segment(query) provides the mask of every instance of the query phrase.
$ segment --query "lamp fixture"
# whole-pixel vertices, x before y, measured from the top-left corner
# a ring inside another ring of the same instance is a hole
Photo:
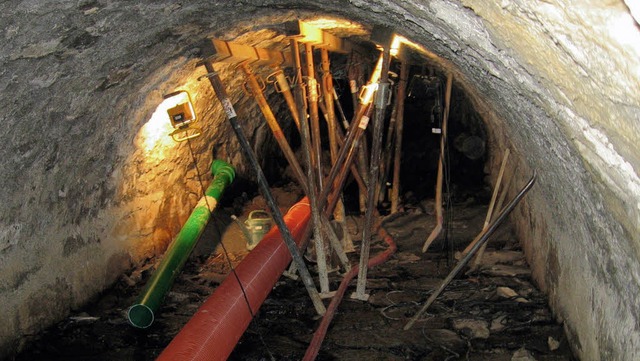
[[[174,131],[169,134],[175,142],[180,142],[200,136],[202,133],[200,128],[194,127],[190,124],[196,120],[196,114],[191,99],[190,94],[184,90],[179,90],[165,95],[164,96],[165,101],[169,101],[170,105],[167,110],[167,114]]]

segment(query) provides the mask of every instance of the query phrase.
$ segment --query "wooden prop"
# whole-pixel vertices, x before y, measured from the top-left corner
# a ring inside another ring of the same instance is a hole
[[[441,283],[439,287],[433,292],[424,305],[410,320],[403,328],[405,330],[409,330],[413,325],[428,308],[444,290],[446,287],[460,271],[470,260],[480,247],[484,244],[511,212],[533,185],[537,177],[537,173],[535,171],[528,182],[498,216],[494,222],[489,227],[487,231],[472,248],[468,254],[464,256],[449,274]]]
[[[410,66],[408,62],[403,61],[401,66],[400,79],[397,92],[398,102],[398,106],[396,116],[396,140],[394,154],[394,160],[393,179],[391,195],[391,214],[398,212],[398,202],[400,186],[401,153],[403,132],[404,110],[404,103],[406,95],[406,89]]]
[[[486,231],[491,220],[494,207],[497,197],[506,165],[510,152],[511,151],[507,148],[504,154],[501,166],[496,183],[488,209],[487,213],[483,227],[481,231],[476,237],[465,249],[461,254],[466,255],[470,250],[478,241]]]
[[[422,252],[426,252],[428,248],[441,232],[443,228],[443,207],[442,194],[443,172],[443,164],[445,153],[445,147],[447,135],[447,124],[449,115],[453,75],[448,73],[447,77],[445,101],[445,106],[441,131],[442,132],[441,139],[441,149],[438,165],[438,171],[436,183],[436,193],[435,202],[436,220],[437,224],[428,237],[423,246]]]

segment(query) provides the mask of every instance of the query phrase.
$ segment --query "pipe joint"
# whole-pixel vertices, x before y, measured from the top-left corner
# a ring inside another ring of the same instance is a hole
[[[211,165],[211,172],[214,177],[219,174],[226,174],[229,179],[230,184],[235,178],[235,170],[232,165],[222,160],[218,159],[214,159]]]

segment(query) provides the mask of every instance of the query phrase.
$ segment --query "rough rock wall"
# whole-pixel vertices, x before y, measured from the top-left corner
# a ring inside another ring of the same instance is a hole
[[[505,84],[495,80],[491,87],[503,93],[489,98],[514,103],[495,110],[510,124],[512,143],[525,157],[528,164],[541,172],[541,181],[534,194],[519,211],[520,235],[539,282],[550,292],[554,310],[563,319],[578,354],[584,360],[624,360],[640,358],[640,325],[638,300],[640,296],[640,189],[638,147],[640,143],[639,82],[640,34],[636,25],[621,2],[601,1],[584,3],[505,1],[495,4],[470,1],[464,3],[481,17],[499,54],[506,54],[518,63],[506,62],[506,70],[498,66],[496,77],[506,80]],[[514,69],[515,80],[504,72]],[[544,113],[527,110],[531,105]],[[529,102],[520,101],[523,95]]]
[[[210,145],[217,144],[219,155],[238,167],[240,175],[248,175],[237,145],[208,83],[195,80],[205,72],[202,67],[196,68],[197,42],[206,35],[234,37],[254,28],[246,21],[252,14],[237,15],[233,4],[214,6],[201,12],[206,1],[195,7],[182,7],[171,2],[148,4],[124,2],[26,1],[19,4],[4,2],[0,4],[0,21],[3,25],[3,51],[0,55],[0,105],[2,110],[0,190],[0,312],[0,355],[12,352],[30,335],[66,315],[70,308],[79,306],[109,285],[125,270],[144,258],[162,251],[180,228],[201,194],[197,173],[202,173],[205,185],[209,183]],[[167,135],[169,129],[158,129],[148,122],[163,95],[177,89],[191,90],[201,124],[207,124],[204,136],[191,142],[199,162],[196,171],[187,143],[174,144]],[[260,129],[261,116],[249,98],[238,91],[241,79],[222,65],[219,69],[230,87],[242,122],[259,155],[269,157],[269,140]],[[229,29],[229,17],[236,18],[240,22]]]
[[[538,282],[549,292],[557,316],[565,321],[579,356],[585,360],[637,360],[640,343],[639,299],[640,295],[640,181],[638,177],[640,32],[622,1],[445,1],[281,0],[175,3],[171,1],[35,1],[0,2],[0,21],[4,26],[0,59],[0,102],[1,112],[0,189],[0,348],[6,353],[17,347],[21,336],[35,332],[96,294],[149,250],[158,251],[166,245],[198,198],[199,186],[187,144],[167,146],[164,158],[145,146],[145,125],[164,93],[183,87],[192,89],[200,116],[208,125],[206,132],[234,165],[243,167],[241,157],[208,87],[194,80],[204,70],[195,68],[196,42],[208,35],[231,39],[302,15],[329,14],[369,24],[385,24],[443,57],[442,64],[456,73],[457,80],[473,98],[499,148],[510,146],[518,162],[519,185],[534,167],[540,173],[539,182],[517,214],[518,228]],[[255,109],[238,90],[231,92],[248,130],[257,129]],[[206,170],[210,144],[194,142],[201,172]],[[237,79],[229,87],[239,89]]]

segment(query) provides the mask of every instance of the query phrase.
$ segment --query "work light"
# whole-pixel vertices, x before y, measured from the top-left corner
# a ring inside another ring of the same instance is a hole
[[[164,99],[170,102],[167,112],[169,119],[174,130],[170,135],[175,141],[179,142],[199,136],[202,133],[200,129],[189,125],[196,120],[196,116],[191,99],[190,94],[184,90],[178,90],[180,91],[173,92],[164,96]]]

